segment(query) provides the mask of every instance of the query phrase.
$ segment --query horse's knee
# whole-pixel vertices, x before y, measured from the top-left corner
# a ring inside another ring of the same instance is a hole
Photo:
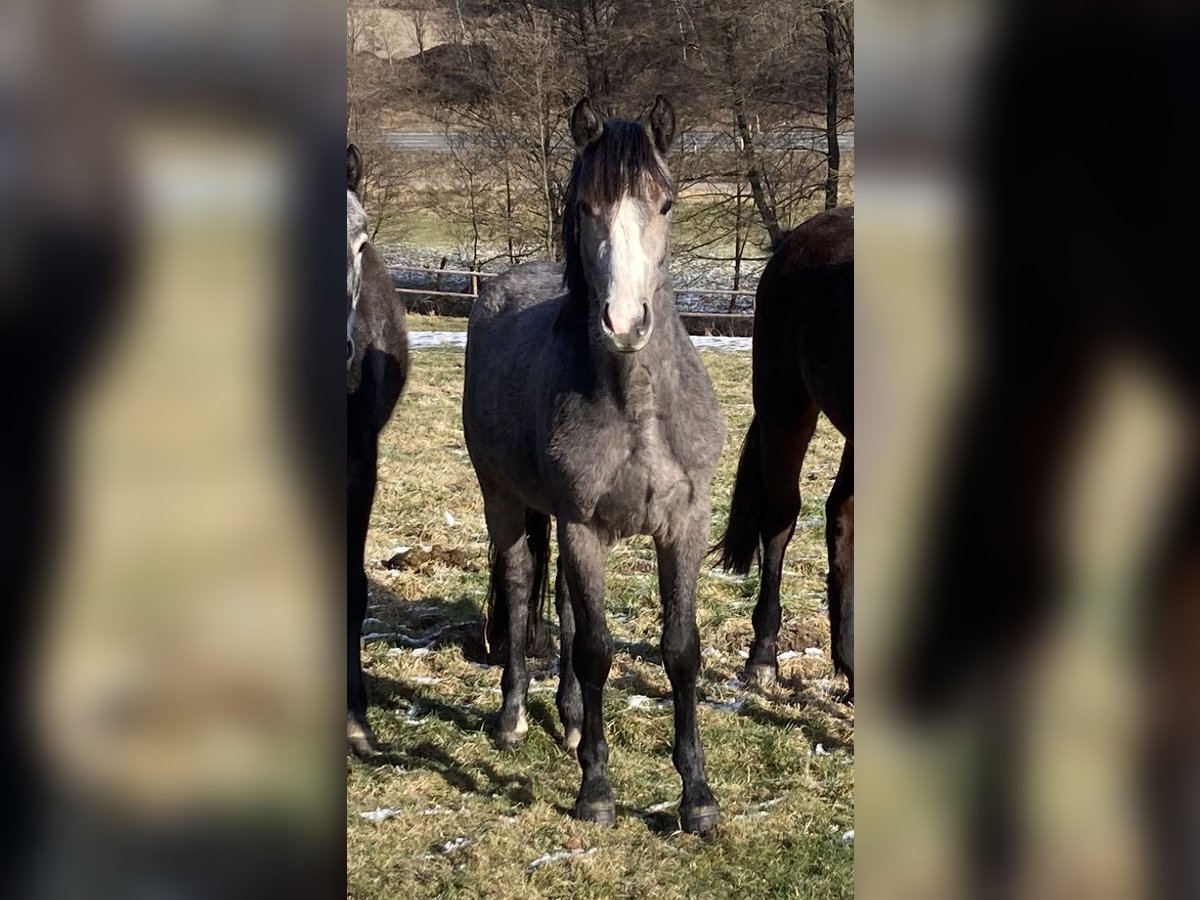
[[[662,645],[664,666],[670,679],[674,682],[683,681],[693,681],[698,677],[700,665],[699,636],[697,628],[693,626],[668,628],[664,630]]]
[[[573,648],[573,662],[576,676],[581,683],[593,686],[602,685],[606,681],[610,671],[613,653],[611,637],[607,634],[587,634],[582,631],[576,631]]]

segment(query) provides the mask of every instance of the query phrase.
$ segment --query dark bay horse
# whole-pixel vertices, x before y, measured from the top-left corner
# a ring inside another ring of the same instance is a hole
[[[361,203],[363,172],[362,156],[354,144],[347,147],[347,454],[348,472],[347,499],[347,741],[355,753],[371,753],[376,741],[366,718],[367,700],[362,672],[360,635],[368,598],[367,580],[364,568],[365,544],[376,485],[378,436],[389,419],[405,385],[408,371],[408,352],[404,305],[396,300],[391,278],[379,254],[367,239],[367,219]]]
[[[581,819],[611,824],[616,820],[602,716],[602,696],[614,649],[604,612],[605,562],[616,540],[635,534],[652,535],[656,543],[663,614],[662,654],[674,697],[675,734],[674,763],[682,778],[681,825],[685,831],[704,833],[716,825],[719,808],[706,779],[697,719],[696,683],[701,662],[693,594],[710,527],[710,482],[724,442],[724,426],[710,379],[677,314],[668,266],[673,184],[664,160],[675,131],[674,108],[660,95],[646,124],[621,120],[600,121],[585,98],[572,111],[571,130],[577,151],[567,191],[563,228],[565,267],[544,262],[519,266],[489,283],[471,313],[466,354],[463,430],[482,491],[488,529],[494,548],[495,611],[504,609],[507,633],[503,696],[497,739],[501,746],[517,743],[527,731],[525,654],[530,620],[536,620],[541,578],[547,567],[549,516],[558,519],[559,573],[556,601],[561,623],[559,707],[568,749],[577,748],[583,776],[574,813]]]
[[[794,531],[801,504],[799,482],[802,464],[821,411],[846,439],[840,467],[826,505],[826,540],[829,563],[828,586],[832,655],[835,668],[847,674],[853,686],[853,206],[817,214],[787,235],[769,261],[757,289],[752,357],[754,414],[740,457],[727,530],[718,547],[723,568],[746,575],[761,543],[763,549],[760,593],[753,615],[754,637],[746,667],[747,679],[766,685],[777,679],[776,640],[781,621],[780,588],[784,553]]]

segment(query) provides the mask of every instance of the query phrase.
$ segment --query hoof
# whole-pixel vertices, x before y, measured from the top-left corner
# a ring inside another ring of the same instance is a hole
[[[762,688],[769,687],[775,684],[777,680],[777,670],[775,666],[763,664],[748,665],[743,674],[743,680],[748,684]]]
[[[680,827],[685,832],[702,836],[708,834],[717,824],[719,820],[719,807],[714,803],[680,810]]]
[[[379,748],[377,739],[372,730],[365,720],[349,716],[347,722],[347,746],[356,756],[365,757],[371,756],[377,753]]]
[[[610,827],[615,825],[616,819],[615,801],[610,800],[600,800],[596,801],[578,801],[575,808],[575,816],[582,821],[592,822]]]
[[[573,757],[577,754],[577,750],[581,740],[581,733],[579,728],[567,728],[562,745],[564,750]]]
[[[515,748],[523,741],[529,730],[524,707],[522,705],[517,712],[514,727],[507,729],[500,727],[500,723],[504,722],[505,714],[501,715],[496,727],[495,742],[499,750],[509,750]]]
[[[498,732],[495,737],[495,743],[498,750],[505,751],[512,750],[518,747],[525,740],[526,732],[509,731],[511,732]]]

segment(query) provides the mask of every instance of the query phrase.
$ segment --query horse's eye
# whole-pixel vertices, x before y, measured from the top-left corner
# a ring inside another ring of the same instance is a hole
[[[583,214],[588,217],[594,217],[595,212],[592,206],[585,201],[580,201],[580,209]]]
[[[660,210],[660,215],[666,215],[670,212],[674,205],[674,202],[671,198],[665,201]]]

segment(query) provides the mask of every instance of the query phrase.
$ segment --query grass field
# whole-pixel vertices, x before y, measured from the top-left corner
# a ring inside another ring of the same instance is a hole
[[[430,315],[421,315],[410,312],[407,316],[407,327],[410,332],[466,332],[468,319],[464,317],[457,317]]]
[[[671,762],[672,721],[669,686],[658,656],[660,629],[653,546],[647,538],[620,544],[609,560],[607,610],[617,649],[604,703],[619,824],[613,830],[579,822],[568,816],[580,781],[577,762],[559,749],[553,660],[531,660],[530,733],[521,748],[504,754],[494,749],[486,729],[500,702],[500,670],[475,663],[488,548],[480,498],[461,434],[462,351],[451,348],[414,351],[409,388],[382,440],[379,485],[367,555],[372,596],[367,631],[392,637],[367,641],[364,655],[374,728],[386,749],[372,761],[348,759],[347,839],[349,895],[354,898],[479,897],[655,897],[850,897],[853,893],[853,711],[837,701],[846,684],[832,675],[824,600],[823,504],[840,460],[840,438],[823,419],[803,472],[804,507],[785,565],[784,627],[780,649],[797,653],[782,664],[780,684],[766,691],[747,690],[736,681],[749,641],[757,578],[733,579],[705,565],[696,591],[703,657],[700,723],[711,785],[722,805],[722,823],[706,840],[676,831],[680,782]],[[704,357],[721,399],[730,436],[714,484],[714,536],[724,525],[740,441],[750,416],[749,355],[707,353]],[[391,570],[381,564],[397,546],[430,549],[414,568]]]

